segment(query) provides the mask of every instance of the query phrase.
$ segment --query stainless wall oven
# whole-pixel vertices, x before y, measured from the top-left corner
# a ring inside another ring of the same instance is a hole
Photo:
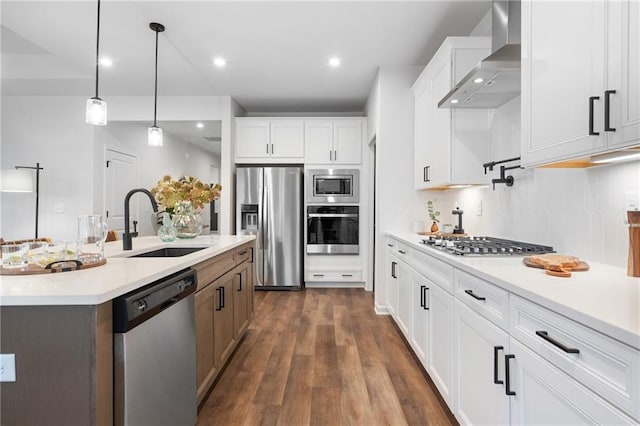
[[[322,205],[307,207],[307,254],[359,254],[359,206]]]
[[[306,172],[307,198],[307,203],[353,203],[355,204],[359,202],[359,170],[355,169],[308,169]]]

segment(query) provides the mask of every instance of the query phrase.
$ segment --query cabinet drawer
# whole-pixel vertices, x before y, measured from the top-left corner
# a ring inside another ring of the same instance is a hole
[[[198,282],[196,291],[199,291],[231,269],[236,265],[234,258],[235,254],[235,250],[228,250],[228,251],[216,256],[213,258],[197,264],[193,267],[196,269],[197,273]]]
[[[510,305],[510,334],[563,371],[636,418],[640,420],[640,352],[622,343],[563,316],[512,294]]]
[[[345,269],[343,270],[307,270],[305,273],[305,281],[310,282],[362,282],[362,273],[361,269]]]
[[[453,293],[453,267],[446,263],[436,259],[426,254],[416,250],[411,250],[411,264],[414,268],[450,293]]]
[[[509,321],[508,317],[509,311],[509,293],[506,291],[490,283],[470,274],[459,270],[455,270],[455,296],[464,303],[498,326],[505,330],[509,329]]]
[[[385,243],[386,245],[386,249],[389,250],[393,251],[397,247],[398,243],[398,241],[390,237],[386,237]]]
[[[251,259],[252,255],[251,251],[252,251],[253,243],[249,243],[235,248],[235,254],[234,252],[235,260],[235,264],[239,264],[247,260]]]

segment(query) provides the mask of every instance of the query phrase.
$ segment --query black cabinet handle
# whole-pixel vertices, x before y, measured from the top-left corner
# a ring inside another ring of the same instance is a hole
[[[393,278],[397,278],[395,270],[395,268],[397,264],[396,262],[392,262],[392,266],[391,275]]]
[[[494,384],[504,384],[504,381],[498,379],[498,353],[500,350],[504,350],[504,346],[494,346]]]
[[[548,332],[544,331],[536,331],[536,335],[540,337],[555,346],[567,353],[576,353],[576,354],[580,352],[579,349],[574,348],[570,348],[553,338],[549,336],[548,337]]]
[[[238,252],[238,255],[243,256],[247,254],[247,250],[242,250],[244,251]]]
[[[425,307],[425,294],[424,289],[427,287],[423,285],[421,285],[420,288],[420,307]]]
[[[324,277],[324,274],[313,274],[314,277]]]
[[[429,182],[430,180],[430,166],[425,166],[423,169],[423,181],[425,182]]]
[[[271,147],[271,154],[274,154],[274,145],[272,142]]]
[[[515,359],[515,355],[511,354],[507,354],[509,355],[505,355],[505,382],[506,380],[505,391],[506,395],[511,396],[515,396],[516,392],[511,390],[510,387],[510,377],[509,360],[511,359]]]
[[[242,273],[237,273],[237,274],[239,278],[239,286],[237,290],[239,292],[243,291],[242,290]]]
[[[486,298],[484,297],[478,296],[475,294],[474,294],[472,290],[465,290],[464,292],[472,297],[477,300],[482,301],[486,300]]]
[[[252,247],[250,247],[250,263],[253,263],[254,261],[254,248]]]
[[[599,135],[600,133],[594,131],[594,107],[595,101],[600,99],[600,97],[598,96],[591,96],[593,97],[589,97],[589,135]]]
[[[269,154],[269,145],[267,142],[266,147],[266,153]]]
[[[225,306],[225,287],[220,287],[221,291],[221,308],[224,308]]]
[[[394,245],[389,243],[387,243],[387,246],[390,247],[394,247]]]
[[[615,132],[617,130],[614,128],[610,127],[610,99],[611,95],[616,93],[616,91],[614,90],[607,90],[606,92],[605,90],[604,120],[604,130],[607,131]]]
[[[215,290],[218,294],[218,307],[215,308],[216,311],[221,311],[223,307],[222,302],[222,288],[220,287]]]
[[[342,277],[346,277],[345,278],[349,277],[353,277],[353,274],[342,274]]]
[[[405,255],[406,253],[406,251],[400,250],[398,250],[399,253]]]
[[[429,287],[424,286],[423,292],[424,304],[423,308],[426,310],[429,310],[429,307],[427,307],[427,298],[426,291],[429,290]]]

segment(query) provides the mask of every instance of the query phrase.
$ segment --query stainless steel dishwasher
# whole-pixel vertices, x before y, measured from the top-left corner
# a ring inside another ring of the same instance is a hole
[[[186,269],[114,299],[113,306],[114,340],[114,424],[135,426],[150,425],[192,426],[196,423],[197,409],[194,294],[197,282],[195,270]]]

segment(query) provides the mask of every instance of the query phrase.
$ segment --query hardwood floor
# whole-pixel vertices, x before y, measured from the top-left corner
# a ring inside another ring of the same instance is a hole
[[[256,317],[247,334],[202,407],[198,417],[198,425],[414,425],[448,425],[456,422],[443,407],[389,316],[377,316],[373,310],[373,294],[359,289],[307,289],[299,292],[274,291],[256,292]]]

